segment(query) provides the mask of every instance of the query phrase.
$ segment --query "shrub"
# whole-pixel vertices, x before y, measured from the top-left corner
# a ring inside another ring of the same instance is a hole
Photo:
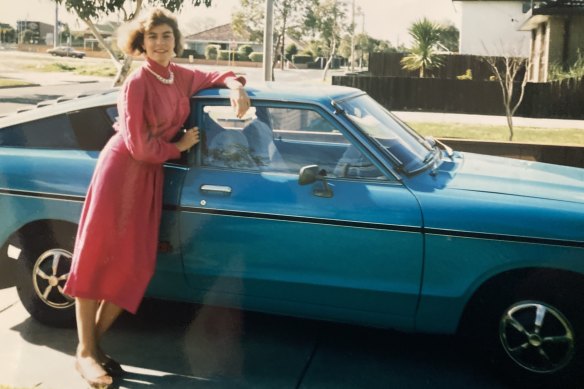
[[[228,50],[219,50],[218,53],[218,58],[221,60],[226,60],[224,61],[233,60],[239,60],[239,56],[237,52],[236,51]]]
[[[472,74],[472,70],[471,69],[467,69],[465,73],[456,77],[459,80],[472,80],[473,78]]]
[[[216,45],[207,45],[207,46],[205,49],[205,58],[209,60],[216,60],[220,46]]]
[[[243,45],[238,48],[238,53],[240,57],[241,60],[249,60],[249,55],[253,52],[253,48],[249,45]]]
[[[285,49],[285,55],[286,59],[291,61],[293,56],[299,53],[296,45],[293,43],[291,44],[289,44]]]
[[[253,62],[263,62],[263,53],[261,52],[251,52],[253,53],[249,54],[249,59]]]

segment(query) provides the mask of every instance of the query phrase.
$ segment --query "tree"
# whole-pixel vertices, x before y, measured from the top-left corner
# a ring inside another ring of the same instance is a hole
[[[425,77],[426,71],[440,67],[444,64],[437,51],[437,45],[440,41],[441,33],[442,30],[440,26],[431,21],[426,18],[415,22],[409,27],[408,31],[414,42],[414,44],[408,55],[402,58],[401,62],[404,69],[409,70],[419,70],[419,75],[421,78]]]
[[[9,25],[4,23],[0,23],[0,43],[14,42],[15,38],[15,31],[12,26]]]
[[[345,4],[337,0],[311,0],[310,7],[305,8],[304,27],[314,35],[318,35],[323,44],[323,48],[328,58],[323,73],[323,80],[325,80],[328,70],[337,51],[341,39],[341,35],[347,26],[346,21],[346,15]]]
[[[307,0],[274,0],[274,52],[280,55],[273,55],[273,66],[280,58],[282,70],[284,67],[284,58],[286,58],[285,47],[286,36],[292,29],[297,29],[300,24],[300,10]],[[232,23],[234,31],[242,35],[249,34],[250,40],[262,43],[265,23],[265,0],[240,0],[241,9],[233,15]],[[274,76],[272,71],[272,81]]]
[[[110,57],[118,69],[113,85],[117,86],[123,83],[129,72],[132,60],[132,56],[124,55],[123,60],[119,60],[116,54],[113,50],[110,44],[106,42],[97,29],[94,21],[111,14],[116,13],[122,15],[122,21],[127,22],[133,20],[138,16],[142,8],[143,4],[147,3],[152,6],[160,6],[165,8],[172,12],[179,12],[184,4],[185,0],[102,0],[98,1],[76,0],[53,0],[59,4],[64,4],[66,8],[69,12],[74,12],[84,22],[101,45],[108,53]],[[191,0],[190,2],[193,6],[206,5],[207,7],[211,5],[212,0]]]
[[[528,75],[530,63],[526,58],[508,55],[503,57],[485,57],[484,59],[491,69],[500,85],[503,99],[502,100],[505,109],[507,121],[510,133],[509,137],[509,141],[513,140],[514,133],[513,126],[513,117],[523,99],[526,85],[528,80]],[[519,87],[520,91],[519,96],[515,97],[517,77],[522,73],[523,71],[521,82]]]
[[[460,33],[457,27],[452,24],[450,24],[441,27],[439,35],[440,35],[439,40],[440,45],[444,48],[451,52],[459,52],[459,41]]]

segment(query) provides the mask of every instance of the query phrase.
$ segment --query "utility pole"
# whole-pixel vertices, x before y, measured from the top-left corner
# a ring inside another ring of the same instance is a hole
[[[350,72],[354,72],[354,50],[355,42],[354,44],[355,32],[355,0],[352,0],[352,11],[351,32],[351,46],[350,67]]]
[[[272,66],[273,44],[273,4],[274,0],[266,0],[266,17],[264,35],[264,53],[263,57],[264,79],[266,81],[272,81]]]
[[[58,3],[55,3],[55,17],[54,36],[54,47],[55,49],[58,45],[59,27],[58,8]]]

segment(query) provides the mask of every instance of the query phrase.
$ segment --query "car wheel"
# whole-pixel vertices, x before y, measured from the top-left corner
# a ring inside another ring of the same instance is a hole
[[[582,284],[569,279],[549,279],[540,281],[531,280],[522,284],[516,291],[503,298],[499,295],[492,303],[483,303],[474,320],[474,331],[481,335],[481,346],[486,351],[493,366],[500,369],[515,383],[532,387],[560,387],[567,388],[576,387],[582,383],[584,378],[584,311],[581,306],[583,292]]]
[[[48,325],[61,327],[74,325],[75,321],[74,299],[62,292],[70,271],[72,255],[72,239],[61,239],[51,236],[46,236],[35,239],[34,244],[26,244],[31,240],[26,238],[21,259],[17,287],[19,297],[26,310],[38,321]]]

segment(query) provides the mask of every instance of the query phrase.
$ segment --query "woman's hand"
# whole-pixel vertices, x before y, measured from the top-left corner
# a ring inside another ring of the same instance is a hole
[[[185,151],[189,149],[200,141],[200,137],[198,127],[194,127],[186,130],[185,129],[183,135],[180,140],[175,143],[175,145],[181,152]]]
[[[250,107],[251,105],[250,99],[243,87],[231,89],[230,99],[231,101],[231,105],[234,109],[237,117],[242,118]]]

